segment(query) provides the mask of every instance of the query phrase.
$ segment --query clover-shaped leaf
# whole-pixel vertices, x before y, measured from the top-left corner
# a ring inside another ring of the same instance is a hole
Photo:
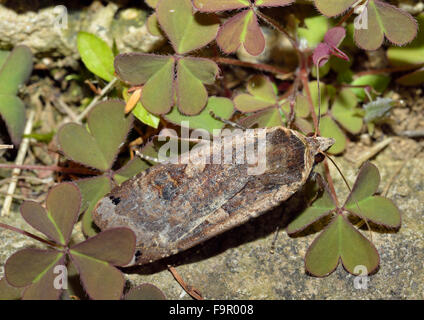
[[[206,105],[208,95],[206,89],[203,84],[213,84],[219,71],[218,66],[211,60],[200,58],[185,57],[177,58],[170,56],[160,56],[148,54],[136,53],[118,55],[115,60],[115,65],[116,71],[121,80],[131,85],[135,86],[144,85],[142,90],[141,99],[142,105],[150,112],[157,115],[168,113],[176,103],[180,112],[186,115],[194,115],[199,114]],[[176,78],[174,74],[176,71]]]
[[[247,88],[248,93],[239,94],[234,98],[234,102],[236,109],[245,113],[259,111],[276,105],[278,101],[277,100],[277,89],[274,83],[271,82],[266,76],[256,75],[251,78],[248,83]]]
[[[341,261],[345,269],[352,274],[360,274],[360,271],[355,268],[358,266],[365,266],[368,273],[372,272],[379,266],[379,256],[375,247],[341,215],[337,215],[330,224],[314,241],[309,248],[305,258],[305,267],[307,271],[313,275],[320,277],[324,277],[333,272]]]
[[[20,143],[24,129],[26,116],[25,115],[25,108],[24,104],[20,98],[16,96],[20,86],[27,81],[32,71],[33,65],[32,59],[33,59],[30,49],[25,46],[16,46],[12,52],[1,51],[0,60],[0,116],[4,121],[13,144],[17,145]]]
[[[221,121],[216,119],[209,113],[212,112],[217,116],[228,121],[234,113],[234,107],[232,102],[230,99],[219,97],[209,97],[207,105],[205,108],[199,115],[193,116],[185,116],[180,113],[177,108],[173,108],[171,112],[163,117],[173,123],[181,126],[185,122],[188,124],[189,128],[196,129],[203,129],[207,131],[212,134],[214,130],[218,130],[222,129],[226,125]]]
[[[124,114],[124,103],[120,101],[109,100],[109,101],[99,103],[91,112],[88,118],[88,126],[89,132],[82,126],[74,123],[70,123],[63,126],[58,133],[58,138],[59,144],[67,157],[75,161],[103,171],[111,169],[120,146],[125,139],[130,128],[132,121],[131,117],[126,118]]]
[[[367,161],[361,168],[351,192],[343,206],[337,206],[327,186],[324,184],[324,191],[321,197],[316,200],[313,205],[305,210],[288,225],[287,230],[290,235],[303,230],[323,217],[333,214],[332,219],[322,232],[313,242],[307,252],[305,259],[305,266],[308,272],[316,276],[323,277],[333,272],[341,261],[345,269],[352,274],[360,274],[363,269],[357,269],[357,266],[365,266],[368,273],[372,273],[379,265],[379,256],[377,250],[352,224],[345,215],[350,214],[382,226],[395,229],[400,227],[400,214],[393,202],[386,198],[374,195],[380,182],[380,176],[377,168]]]
[[[166,296],[164,294],[160,289],[153,285],[148,283],[145,283],[131,289],[124,297],[124,300],[166,300]]]
[[[21,299],[59,299],[64,287],[57,285],[57,267],[66,268],[66,263],[70,259],[77,268],[84,288],[89,296],[94,299],[117,299],[121,297],[124,285],[124,278],[120,271],[113,266],[126,266],[133,259],[135,248],[135,235],[129,228],[120,228],[108,229],[81,243],[74,245],[70,245],[70,235],[78,216],[81,203],[81,197],[79,189],[73,183],[62,183],[52,188],[48,194],[45,209],[40,205],[33,202],[24,202],[21,208],[22,215],[27,222],[36,229],[47,236],[47,240],[32,235],[32,237],[49,244],[52,248],[47,250],[41,249],[28,248],[17,252],[8,259],[5,265],[5,274],[8,284],[18,288],[24,288]]]
[[[77,220],[81,202],[81,197],[80,193],[73,184],[67,183],[63,183],[58,187],[51,189],[47,196],[46,209],[45,209],[38,203],[31,201],[24,202],[21,206],[21,213],[26,222],[36,229],[44,234],[57,243],[64,245],[66,245],[69,241],[73,227]],[[63,197],[65,193],[67,197]]]
[[[357,45],[366,50],[376,50],[382,45],[385,37],[391,42],[398,46],[407,44],[413,40],[417,33],[417,24],[413,17],[409,14],[388,3],[378,0],[368,0],[361,14],[367,14],[367,25],[360,28],[356,28],[354,38]],[[317,7],[324,15],[331,16],[335,16],[343,13],[358,1],[352,0],[314,0]]]
[[[391,200],[380,196],[373,196],[377,189],[380,182],[380,176],[377,168],[369,162],[366,162],[361,168],[355,183],[349,196],[344,204],[344,208],[361,218],[364,218],[374,223],[391,228],[399,228],[401,223],[401,217],[398,210]]]
[[[210,42],[215,39],[219,26],[219,21],[214,15],[194,14],[192,4],[190,0],[160,0],[156,7],[157,18],[162,29],[166,34],[170,40],[175,52],[179,54],[184,54],[202,47],[206,45]]]
[[[221,26],[216,39],[219,46],[225,53],[229,54],[234,52],[242,45],[249,54],[256,56],[262,53],[265,48],[265,38],[260,28],[255,10],[261,7],[270,7],[285,6],[294,2],[294,0],[258,0],[254,1],[242,0],[216,1],[218,0],[194,0],[193,4],[200,12],[216,12],[229,10],[244,9],[228,20]]]

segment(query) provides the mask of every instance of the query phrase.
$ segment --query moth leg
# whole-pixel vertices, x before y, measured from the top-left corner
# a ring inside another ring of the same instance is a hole
[[[218,116],[212,111],[209,112],[209,113],[213,118],[233,127],[236,128],[244,130],[248,129],[236,123],[229,120],[223,119],[223,118]]]

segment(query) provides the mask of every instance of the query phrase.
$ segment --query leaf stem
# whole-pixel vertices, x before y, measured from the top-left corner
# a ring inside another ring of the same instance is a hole
[[[58,248],[62,248],[62,246],[60,245],[45,239],[37,236],[29,232],[23,230],[6,224],[0,223],[0,228],[6,229],[23,235],[31,238],[48,245],[54,247]]]
[[[290,72],[284,69],[270,65],[266,64],[254,63],[243,61],[241,61],[237,59],[228,58],[224,57],[211,57],[213,58],[209,58],[219,64],[231,65],[236,66],[250,68],[275,74],[279,74],[286,75],[290,73]]]

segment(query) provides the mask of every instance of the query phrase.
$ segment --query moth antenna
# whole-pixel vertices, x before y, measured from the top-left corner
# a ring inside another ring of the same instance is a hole
[[[320,79],[319,66],[321,59],[325,58],[323,57],[321,57],[318,61],[316,65],[317,80],[318,98],[318,115],[317,128],[315,128],[315,138],[318,134],[320,125],[321,111],[321,98],[320,83]]]
[[[347,180],[343,174],[341,170],[337,164],[331,157],[324,153],[324,156],[331,161],[341,176],[346,185],[347,186],[350,193],[352,192],[352,190]],[[363,215],[358,203],[356,199],[353,199],[360,213],[358,215],[366,225],[370,235],[370,240],[372,243],[372,231],[370,226],[367,220]],[[362,225],[358,226],[361,227]]]
[[[210,109],[209,113],[211,116],[217,120],[222,122],[235,128],[242,129],[242,130],[246,130],[247,128],[229,120],[223,119],[222,117],[218,116],[211,110]]]

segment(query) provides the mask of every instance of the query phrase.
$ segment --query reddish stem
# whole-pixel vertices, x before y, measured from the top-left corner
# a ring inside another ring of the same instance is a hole
[[[211,57],[213,58],[209,58],[219,64],[231,65],[243,67],[250,68],[275,74],[281,74],[285,75],[291,72],[278,67],[275,67],[271,65],[256,63],[252,63],[235,59],[222,57]]]
[[[37,236],[33,234],[23,230],[6,224],[0,223],[0,228],[3,228],[26,236],[29,237],[53,247],[62,247],[60,245],[50,241]]]

